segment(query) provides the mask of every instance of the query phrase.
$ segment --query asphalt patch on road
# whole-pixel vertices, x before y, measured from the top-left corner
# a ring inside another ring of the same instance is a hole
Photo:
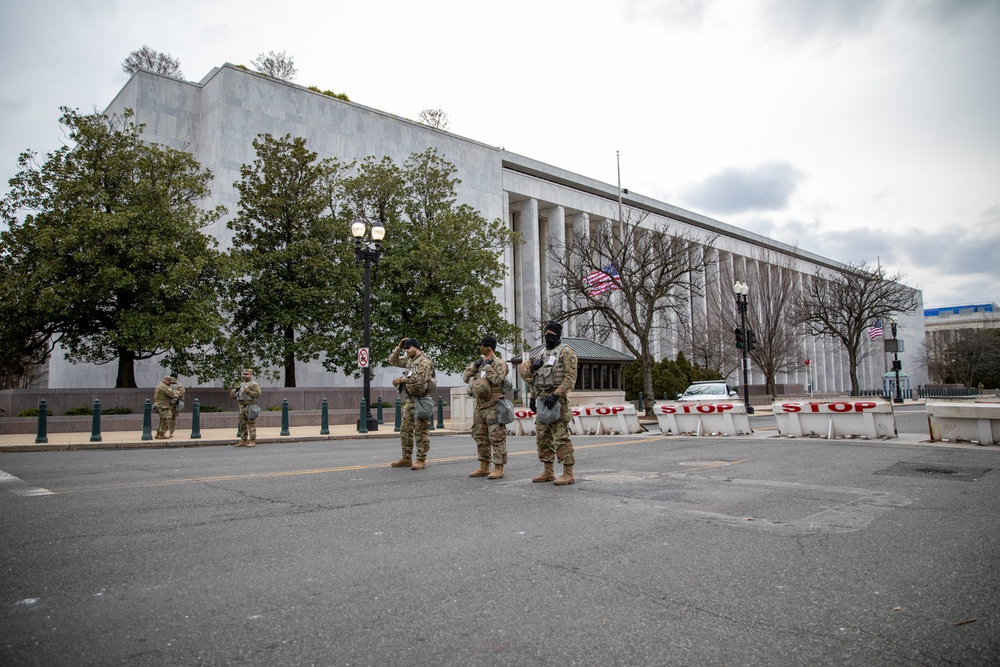
[[[886,475],[910,477],[925,479],[936,479],[967,482],[975,482],[993,469],[989,468],[938,463],[916,462],[900,462],[888,468],[874,472],[875,475]]]

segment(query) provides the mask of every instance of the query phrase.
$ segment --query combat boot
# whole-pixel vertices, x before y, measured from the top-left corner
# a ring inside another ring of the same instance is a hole
[[[249,447],[254,447],[256,446],[256,442],[252,440],[247,444],[244,446]]]
[[[473,478],[486,476],[490,474],[489,461],[480,461],[480,465],[479,469],[469,474],[469,477]]]
[[[425,467],[425,460],[418,459],[412,463],[411,468],[413,470],[423,470]]]
[[[531,481],[535,483],[546,482],[555,480],[555,477],[552,462],[544,462],[544,472],[538,476],[534,477]]]
[[[575,479],[573,473],[573,465],[564,465],[562,475],[554,481],[554,485],[564,485],[575,484]]]
[[[495,479],[499,479],[504,477],[504,464],[498,464],[494,466],[494,471],[487,476],[487,479],[491,480]]]
[[[397,461],[390,464],[393,468],[409,467],[412,465],[412,461],[410,457],[403,457]]]

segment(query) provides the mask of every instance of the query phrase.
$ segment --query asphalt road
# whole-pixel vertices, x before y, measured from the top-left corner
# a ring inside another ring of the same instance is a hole
[[[530,483],[539,469],[532,438],[511,438],[507,479],[491,481],[466,477],[476,466],[470,437],[435,437],[425,471],[388,468],[399,452],[392,440],[266,444],[250,450],[225,448],[44,452],[0,455],[0,528],[3,546],[0,591],[0,665],[623,665],[996,665],[1000,660],[1000,448],[961,448],[881,442],[768,438],[669,438],[647,435],[577,438],[577,486]]]

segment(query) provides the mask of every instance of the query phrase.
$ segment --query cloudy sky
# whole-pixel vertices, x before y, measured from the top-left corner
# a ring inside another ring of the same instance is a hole
[[[0,62],[5,63],[0,101],[0,177],[6,185],[22,149],[46,152],[60,145],[59,105],[102,111],[128,79],[120,63],[142,44],[179,58],[185,79],[197,81],[222,63],[247,64],[264,51],[287,51],[299,70],[294,82],[346,93],[354,101],[411,119],[424,108],[441,108],[449,115],[452,132],[612,184],[617,180],[615,152],[620,150],[622,187],[845,262],[868,261],[907,274],[906,282],[924,290],[925,306],[1000,301],[1000,0],[509,0],[502,2],[371,0],[364,1],[152,0],[0,0]]]

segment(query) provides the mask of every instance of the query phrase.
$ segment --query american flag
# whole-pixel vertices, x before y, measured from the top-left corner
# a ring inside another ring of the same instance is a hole
[[[868,335],[870,340],[883,337],[883,333],[882,322],[881,318],[877,318],[868,329]]]
[[[621,289],[621,278],[614,266],[610,264],[603,267],[603,270],[596,270],[589,273],[583,279],[584,288],[588,288],[588,296],[594,297],[606,292]]]

